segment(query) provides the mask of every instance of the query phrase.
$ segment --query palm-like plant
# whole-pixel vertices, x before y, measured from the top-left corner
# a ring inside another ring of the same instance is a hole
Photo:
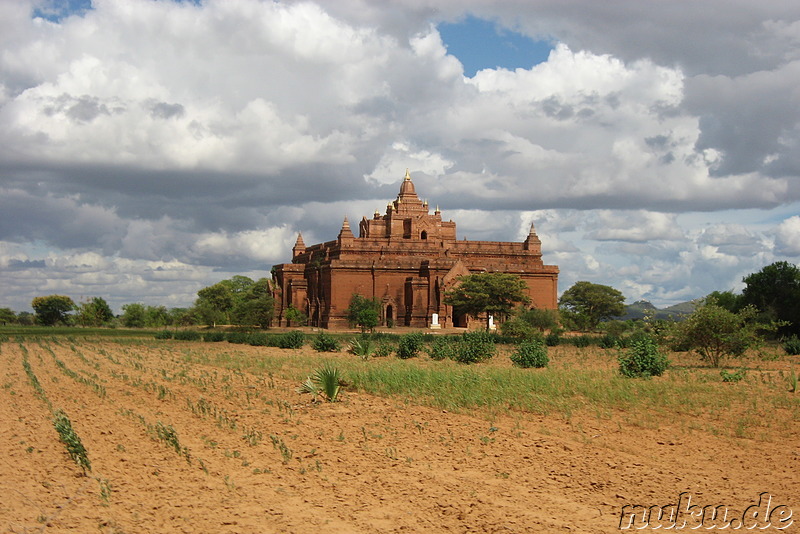
[[[340,391],[341,372],[338,369],[327,364],[325,367],[315,370],[313,374],[304,381],[297,390],[300,393],[311,393],[315,399],[317,395],[324,395],[329,402],[336,402]]]
[[[350,342],[349,351],[351,353],[357,355],[360,359],[365,361],[369,359],[373,352],[373,346],[371,341],[360,338],[355,338]]]

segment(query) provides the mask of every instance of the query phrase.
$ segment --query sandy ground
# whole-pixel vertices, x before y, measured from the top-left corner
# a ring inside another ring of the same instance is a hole
[[[783,532],[800,531],[800,433],[795,428],[786,439],[768,440],[735,438],[690,430],[664,419],[654,429],[578,414],[570,420],[526,414],[496,418],[459,414],[347,391],[338,403],[315,403],[295,391],[297,383],[183,362],[179,348],[121,346],[111,341],[63,342],[5,342],[0,349],[0,527],[6,532],[69,532],[304,533],[316,531],[351,533],[427,532],[617,532],[625,505],[666,505],[690,496],[692,506],[727,505],[735,518],[768,491],[773,509],[781,504],[795,512],[794,524]],[[54,428],[50,409],[36,394],[22,366],[24,353],[53,407],[66,411],[91,460],[92,471],[85,475],[69,457]],[[158,425],[175,430],[179,444],[157,438]],[[71,378],[55,360],[81,378]]]

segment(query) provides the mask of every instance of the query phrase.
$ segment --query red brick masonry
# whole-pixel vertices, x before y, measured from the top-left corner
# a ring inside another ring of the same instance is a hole
[[[558,266],[542,264],[541,243],[532,226],[524,243],[456,240],[456,224],[452,221],[443,221],[438,208],[430,215],[427,202],[421,202],[407,171],[396,200],[388,204],[384,216],[376,211],[372,219],[363,217],[359,225],[359,237],[355,237],[346,218],[336,240],[306,247],[300,234],[293,249],[292,263],[278,265],[272,270],[276,286],[276,318],[279,326],[290,326],[285,319],[285,311],[291,305],[309,316],[309,325],[334,329],[347,327],[346,312],[354,293],[381,300],[381,325],[428,327],[435,312],[442,327],[467,326],[467,318],[453,314],[453,308],[444,304],[444,294],[456,283],[459,276],[480,272],[498,272],[518,275],[526,282],[533,307],[553,309],[557,307]]]

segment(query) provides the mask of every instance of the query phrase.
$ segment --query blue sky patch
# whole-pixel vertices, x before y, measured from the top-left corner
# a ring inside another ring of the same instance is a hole
[[[438,25],[438,30],[449,53],[459,59],[463,65],[466,76],[471,77],[480,69],[501,67],[512,70],[518,68],[529,68],[546,61],[555,44],[549,41],[538,41],[512,30],[502,27],[495,22],[469,16],[457,23],[442,23]]]

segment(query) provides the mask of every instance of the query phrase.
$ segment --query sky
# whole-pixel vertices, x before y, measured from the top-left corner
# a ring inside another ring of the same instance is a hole
[[[715,290],[742,290],[742,278],[776,261],[800,262],[800,3],[794,1],[715,0],[662,2],[574,0],[323,0],[315,1],[177,0],[0,0],[0,306],[28,312],[33,296],[64,294],[79,302],[95,296],[105,298],[116,312],[132,301],[170,307],[190,306],[199,289],[238,274],[256,279],[269,276],[272,265],[288,262],[298,231],[308,245],[336,238],[344,217],[356,222],[395,199],[407,167],[421,196],[456,223],[459,239],[522,241],[533,222],[542,242],[544,262],[560,266],[559,292],[584,279],[620,289],[629,303],[643,299],[661,307],[704,296]]]

